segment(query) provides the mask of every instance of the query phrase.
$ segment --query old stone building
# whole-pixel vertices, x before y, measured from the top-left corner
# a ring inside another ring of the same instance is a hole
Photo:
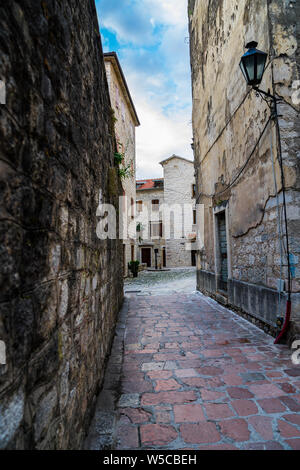
[[[188,5],[192,78],[194,150],[198,198],[197,202],[204,205],[204,246],[198,257],[198,289],[237,309],[254,321],[275,333],[277,316],[284,317],[288,292],[287,242],[284,219],[283,192],[285,188],[291,271],[292,327],[290,331],[292,338],[300,318],[300,273],[299,266],[300,244],[300,220],[299,123],[299,99],[297,93],[299,86],[299,24],[300,2],[279,0],[255,2],[247,0],[189,0]],[[274,119],[269,120],[271,113],[267,102],[247,85],[239,66],[240,58],[245,52],[245,45],[251,41],[258,41],[258,49],[268,53],[268,61],[260,88],[278,96],[279,127],[281,135],[284,188],[281,179],[279,142]]]
[[[123,242],[123,254],[124,276],[128,276],[128,262],[136,259],[137,255],[135,223],[133,223],[136,197],[136,159],[135,128],[140,124],[125,78],[118,58],[116,52],[104,53],[105,66],[109,89],[111,104],[114,111],[115,127],[115,134],[118,152],[125,157],[120,167],[124,172],[122,179],[123,195],[125,197],[122,208],[124,217],[122,224],[122,230],[124,235]]]
[[[46,0],[42,2],[23,1],[2,2],[0,8],[0,78],[6,83],[6,104],[0,104],[0,187],[1,194],[0,247],[0,341],[6,345],[6,359],[0,363],[0,449],[79,449],[83,442],[95,401],[103,379],[105,359],[109,352],[117,316],[123,299],[122,246],[120,240],[100,240],[95,233],[99,219],[96,215],[99,203],[107,202],[117,205],[122,189],[114,159],[113,124],[98,24],[94,0],[65,0],[57,2]]]
[[[137,180],[136,185],[136,198],[137,196],[136,207],[137,239],[138,245],[138,259],[141,264],[146,264],[149,268],[154,267],[161,268],[166,266],[166,253],[165,240],[163,234],[163,224],[162,215],[160,208],[164,201],[164,183],[163,178],[156,178],[158,179]]]
[[[139,243],[139,259],[141,263],[146,263],[148,267],[180,267],[196,265],[196,257],[194,242],[196,231],[195,184],[193,161],[174,155],[160,162],[163,168],[164,178],[142,180],[137,180],[137,220],[138,230],[137,235]]]

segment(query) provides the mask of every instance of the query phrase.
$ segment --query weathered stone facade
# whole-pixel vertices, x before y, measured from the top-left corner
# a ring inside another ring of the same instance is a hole
[[[122,178],[123,195],[127,198],[123,201],[122,208],[124,218],[122,222],[123,240],[123,254],[124,276],[128,276],[128,262],[137,259],[136,227],[133,221],[135,213],[136,187],[135,183],[136,179],[136,149],[135,128],[140,124],[122,69],[116,53],[112,52],[104,54],[104,58],[111,102],[112,107],[114,111],[115,127],[115,135],[117,143],[118,152],[124,156],[124,160],[120,167],[122,170],[127,169],[125,174]]]
[[[166,240],[166,252],[167,266],[175,267],[192,266],[192,256],[191,252],[194,248],[191,244],[189,237],[196,232],[196,228],[193,223],[193,212],[195,209],[195,196],[193,190],[195,182],[194,171],[195,173],[193,162],[174,155],[173,156],[161,162],[164,173],[164,202],[168,213],[172,206],[180,205],[183,211],[174,211],[174,219],[163,213],[165,232],[171,236]],[[176,235],[176,228],[181,228]]]
[[[0,9],[0,79],[6,82],[6,105],[0,105],[0,185],[1,191],[0,250],[0,339],[6,343],[6,365],[0,365],[0,448],[19,449],[76,449],[81,447],[103,376],[106,355],[109,351],[115,323],[123,299],[122,246],[119,240],[98,240],[95,229],[99,221],[96,213],[99,202],[117,203],[122,190],[114,160],[111,112],[98,24],[94,0],[33,1],[23,0],[2,3]]]
[[[165,267],[164,260],[165,241],[164,237],[157,236],[153,237],[151,235],[149,223],[158,223],[162,222],[162,214],[160,210],[152,210],[152,201],[159,201],[158,207],[164,203],[164,191],[163,180],[161,180],[161,186],[156,188],[148,189],[144,190],[137,187],[136,195],[137,199],[136,212],[136,218],[137,226],[141,229],[137,231],[138,253],[138,259],[141,264],[149,260],[150,262],[148,267],[155,267],[155,250],[157,250],[157,267],[161,268]]]
[[[284,232],[282,212],[283,201],[277,141],[274,122],[270,122],[255,152],[250,156],[270,115],[269,107],[255,92],[248,89],[239,67],[240,58],[245,52],[244,46],[248,41],[257,40],[259,49],[269,52],[269,61],[260,88],[281,97],[278,109],[282,143],[290,248],[295,266],[295,275],[292,281],[292,318],[295,323],[300,319],[300,272],[299,268],[300,242],[300,205],[299,192],[300,182],[299,159],[299,101],[296,88],[299,84],[299,53],[300,27],[294,18],[299,18],[300,6],[297,2],[278,0],[258,2],[229,0],[190,0],[188,8],[189,19],[193,98],[193,117],[194,147],[197,187],[199,194],[198,202],[204,205],[204,248],[198,255],[198,288],[262,322],[272,330],[276,325],[276,315],[284,316],[287,284],[287,259],[283,247],[280,255],[277,210],[279,204],[281,224]],[[277,203],[273,172],[272,157],[273,157],[279,203]],[[279,299],[280,280],[285,281],[285,290]]]
[[[179,156],[173,155],[160,163],[163,168],[164,176],[161,188],[152,187],[147,184],[140,186],[143,180],[138,181],[137,196],[137,222],[141,224],[144,230],[137,235],[140,236],[139,244],[140,252],[140,261],[143,261],[142,250],[151,250],[151,267],[155,267],[155,250],[158,249],[157,258],[158,267],[182,267],[191,266],[193,258],[192,253],[195,249],[193,240],[196,235],[196,226],[194,223],[195,200],[194,191],[195,180],[193,162]],[[149,223],[156,223],[161,222],[162,226],[162,237],[153,237],[149,228]],[[143,210],[139,213],[139,201],[141,201]],[[154,183],[159,180],[144,180],[144,183],[153,181]],[[156,205],[152,205],[152,201],[157,201]]]

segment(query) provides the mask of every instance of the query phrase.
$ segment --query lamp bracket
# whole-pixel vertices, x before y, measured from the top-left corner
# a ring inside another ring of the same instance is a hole
[[[273,96],[270,92],[270,90],[267,91],[269,92],[266,92],[262,90],[257,87],[254,86],[253,89],[257,92],[262,94],[267,97],[272,99],[273,100],[277,102],[278,100],[274,94]]]

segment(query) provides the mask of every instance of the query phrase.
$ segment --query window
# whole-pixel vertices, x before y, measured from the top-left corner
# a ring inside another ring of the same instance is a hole
[[[124,189],[123,190],[122,205],[122,211],[125,212],[126,208],[126,195]]]
[[[137,206],[137,212],[140,212],[138,213],[142,212],[143,208],[143,202],[144,201],[140,200],[136,202]]]
[[[123,101],[121,101],[121,109],[122,119],[124,123],[125,121],[125,106]]]
[[[134,200],[135,199],[131,198],[131,217],[133,220],[134,216]]]
[[[153,180],[154,182],[154,188],[163,188],[163,180]]]
[[[150,222],[150,237],[153,238],[161,238],[162,236],[163,228],[162,221],[158,221],[160,222]]]
[[[152,210],[154,211],[158,211],[159,209],[159,200],[155,199],[157,200],[152,200]]]
[[[196,196],[196,184],[193,184],[192,187],[192,198],[195,198]]]
[[[110,85],[111,80],[111,76],[110,67],[108,66],[106,66],[106,73],[108,84]]]
[[[115,86],[115,92],[116,104],[116,108],[119,108],[120,103],[120,99],[119,90],[116,84]]]
[[[196,225],[197,223],[197,212],[194,208],[193,213],[193,225]]]
[[[131,122],[130,127],[130,133],[132,141],[134,141],[135,133],[135,129],[133,124]]]

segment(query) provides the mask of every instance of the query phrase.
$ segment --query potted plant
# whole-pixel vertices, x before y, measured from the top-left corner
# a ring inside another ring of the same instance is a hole
[[[140,264],[138,260],[134,260],[136,261],[131,261],[128,263],[128,267],[131,272],[132,272],[133,276],[134,277],[138,277],[138,272],[139,264]]]

